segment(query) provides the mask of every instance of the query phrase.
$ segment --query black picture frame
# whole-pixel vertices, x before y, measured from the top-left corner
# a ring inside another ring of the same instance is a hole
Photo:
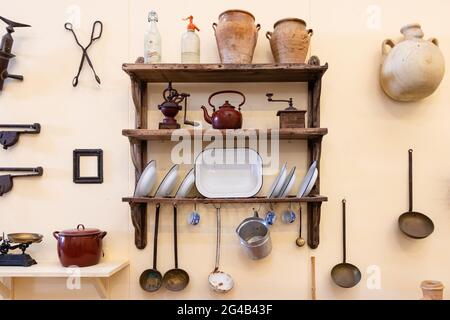
[[[103,183],[103,149],[75,149],[73,152],[73,182],[79,184],[99,184]],[[97,176],[93,176],[83,177],[80,176],[80,157],[97,157]]]

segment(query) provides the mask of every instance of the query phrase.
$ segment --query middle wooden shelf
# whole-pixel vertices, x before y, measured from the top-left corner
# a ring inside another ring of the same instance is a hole
[[[259,139],[274,139],[278,134],[279,140],[312,140],[326,135],[328,132],[328,128],[303,128],[281,129],[239,129],[235,130],[231,129],[226,130],[212,129],[187,129],[183,128],[184,129],[126,129],[122,130],[123,135],[131,139],[150,141],[170,141],[173,136],[189,136],[193,137],[197,134],[203,138],[210,138],[218,135],[238,137],[250,137],[254,135]],[[263,134],[265,131],[266,135]]]
[[[204,204],[226,203],[231,204],[236,203],[240,204],[249,203],[281,203],[320,202],[324,202],[328,200],[328,198],[324,196],[313,196],[300,198],[295,197],[277,198],[258,197],[244,198],[165,198],[143,197],[125,197],[121,200],[124,202],[139,204],[137,203],[158,204],[156,203],[165,204],[187,204],[191,203]]]

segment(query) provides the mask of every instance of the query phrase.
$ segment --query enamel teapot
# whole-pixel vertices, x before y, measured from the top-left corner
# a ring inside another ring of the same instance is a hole
[[[204,118],[207,123],[212,124],[213,129],[238,129],[242,128],[242,115],[240,111],[242,106],[246,101],[245,97],[241,92],[237,91],[229,90],[219,91],[211,94],[208,100],[208,104],[212,107],[213,111],[212,115],[210,116],[205,106],[201,106],[204,114]],[[218,108],[216,112],[216,107],[211,103],[211,99],[215,96],[220,94],[224,94],[229,93],[237,94],[242,96],[243,100],[238,106],[237,111],[235,107],[230,104],[228,100],[225,100],[224,104]]]

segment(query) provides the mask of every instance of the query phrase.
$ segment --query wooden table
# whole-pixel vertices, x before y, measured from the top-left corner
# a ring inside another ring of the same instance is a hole
[[[109,281],[112,276],[129,265],[129,261],[120,261],[102,262],[94,266],[80,268],[78,267],[64,267],[57,261],[45,261],[29,267],[18,267],[0,266],[0,294],[5,299],[15,299],[15,279],[20,278],[62,278],[73,279],[75,284],[77,279],[87,279],[93,284],[97,292],[102,299],[110,299],[110,285]],[[66,286],[73,285],[68,282]]]

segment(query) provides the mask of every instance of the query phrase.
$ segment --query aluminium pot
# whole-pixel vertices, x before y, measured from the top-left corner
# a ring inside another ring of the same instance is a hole
[[[239,238],[241,246],[243,247],[248,257],[254,260],[258,260],[264,258],[269,255],[272,249],[272,246],[269,228],[267,222],[263,219],[259,217],[257,212],[255,210],[254,216],[244,219],[238,227],[237,226],[236,232]]]
[[[102,239],[106,236],[107,232],[92,228],[85,228],[84,224],[79,224],[76,229],[72,229],[52,232],[57,241],[57,249],[59,260],[64,267],[74,266],[83,267],[90,266],[98,264],[102,255]]]

